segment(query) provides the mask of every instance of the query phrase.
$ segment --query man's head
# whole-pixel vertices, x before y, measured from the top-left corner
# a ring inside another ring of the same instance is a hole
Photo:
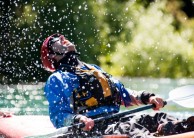
[[[41,48],[41,58],[43,65],[47,70],[52,72],[55,71],[57,62],[58,62],[70,52],[76,52],[75,45],[73,44],[64,37],[63,35],[59,34],[53,34],[45,39]]]

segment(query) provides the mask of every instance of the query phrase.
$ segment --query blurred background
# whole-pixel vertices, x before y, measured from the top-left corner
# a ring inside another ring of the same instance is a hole
[[[190,78],[194,77],[194,45],[194,0],[102,0],[81,0],[77,1],[67,0],[58,1],[54,0],[43,0],[39,1],[31,0],[1,0],[0,13],[1,20],[0,37],[1,42],[0,45],[0,83],[34,82],[45,81],[49,74],[42,67],[40,59],[40,48],[45,38],[54,33],[60,33],[65,35],[68,39],[76,44],[78,49],[81,54],[81,60],[99,65],[112,74],[118,76],[143,77],[162,77],[177,78],[186,77]]]
[[[55,33],[61,33],[77,46],[78,51],[81,52],[80,59],[86,62],[99,65],[106,71],[120,79],[127,87],[137,89],[144,89],[161,92],[162,96],[167,97],[169,90],[182,85],[193,84],[194,70],[194,0],[76,0],[62,0],[58,1],[54,0],[0,0],[0,84],[0,106],[4,109],[11,108],[20,114],[30,113],[35,110],[36,112],[43,111],[47,112],[47,103],[44,98],[43,93],[43,86],[50,73],[44,70],[41,64],[40,55],[41,46],[45,38]],[[41,102],[42,110],[38,107]],[[162,95],[167,91],[166,95]]]

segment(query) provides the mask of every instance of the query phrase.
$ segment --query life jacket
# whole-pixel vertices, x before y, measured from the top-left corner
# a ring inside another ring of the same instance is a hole
[[[73,107],[75,112],[78,113],[83,113],[93,109],[99,106],[108,105],[120,105],[120,95],[118,90],[114,82],[110,79],[110,75],[100,70],[99,70],[92,66],[88,64],[84,63],[84,65],[88,68],[86,69],[77,68],[67,65],[63,65],[62,70],[64,70],[75,74],[78,76],[80,85],[79,86],[79,87],[73,90]]]

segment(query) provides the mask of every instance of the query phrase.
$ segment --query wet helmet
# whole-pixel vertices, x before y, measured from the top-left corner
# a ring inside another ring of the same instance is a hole
[[[59,34],[54,34],[52,35],[48,37],[47,37],[43,43],[42,47],[41,48],[41,57],[42,63],[45,69],[52,72],[55,71],[54,62],[55,62],[54,57],[55,56],[51,57],[50,55],[55,53],[54,52],[51,47],[52,47],[52,44],[56,42],[56,38],[58,38],[63,35]]]

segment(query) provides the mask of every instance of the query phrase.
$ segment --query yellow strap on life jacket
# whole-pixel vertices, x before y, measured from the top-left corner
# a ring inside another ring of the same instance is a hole
[[[89,98],[91,99],[86,100],[85,104],[90,107],[93,106],[99,105],[98,104],[97,98],[96,100],[94,97]]]
[[[105,97],[111,96],[111,91],[110,87],[108,83],[108,81],[105,75],[103,75],[101,71],[98,70],[90,65],[87,64],[86,66],[90,68],[94,75],[99,81],[102,87],[104,96]],[[81,70],[84,72],[88,72],[88,70]]]
[[[110,87],[106,78],[101,72],[95,70],[94,73],[94,74],[97,78],[98,80],[99,78],[99,81],[103,89],[104,98],[105,97],[111,96],[111,92]]]

